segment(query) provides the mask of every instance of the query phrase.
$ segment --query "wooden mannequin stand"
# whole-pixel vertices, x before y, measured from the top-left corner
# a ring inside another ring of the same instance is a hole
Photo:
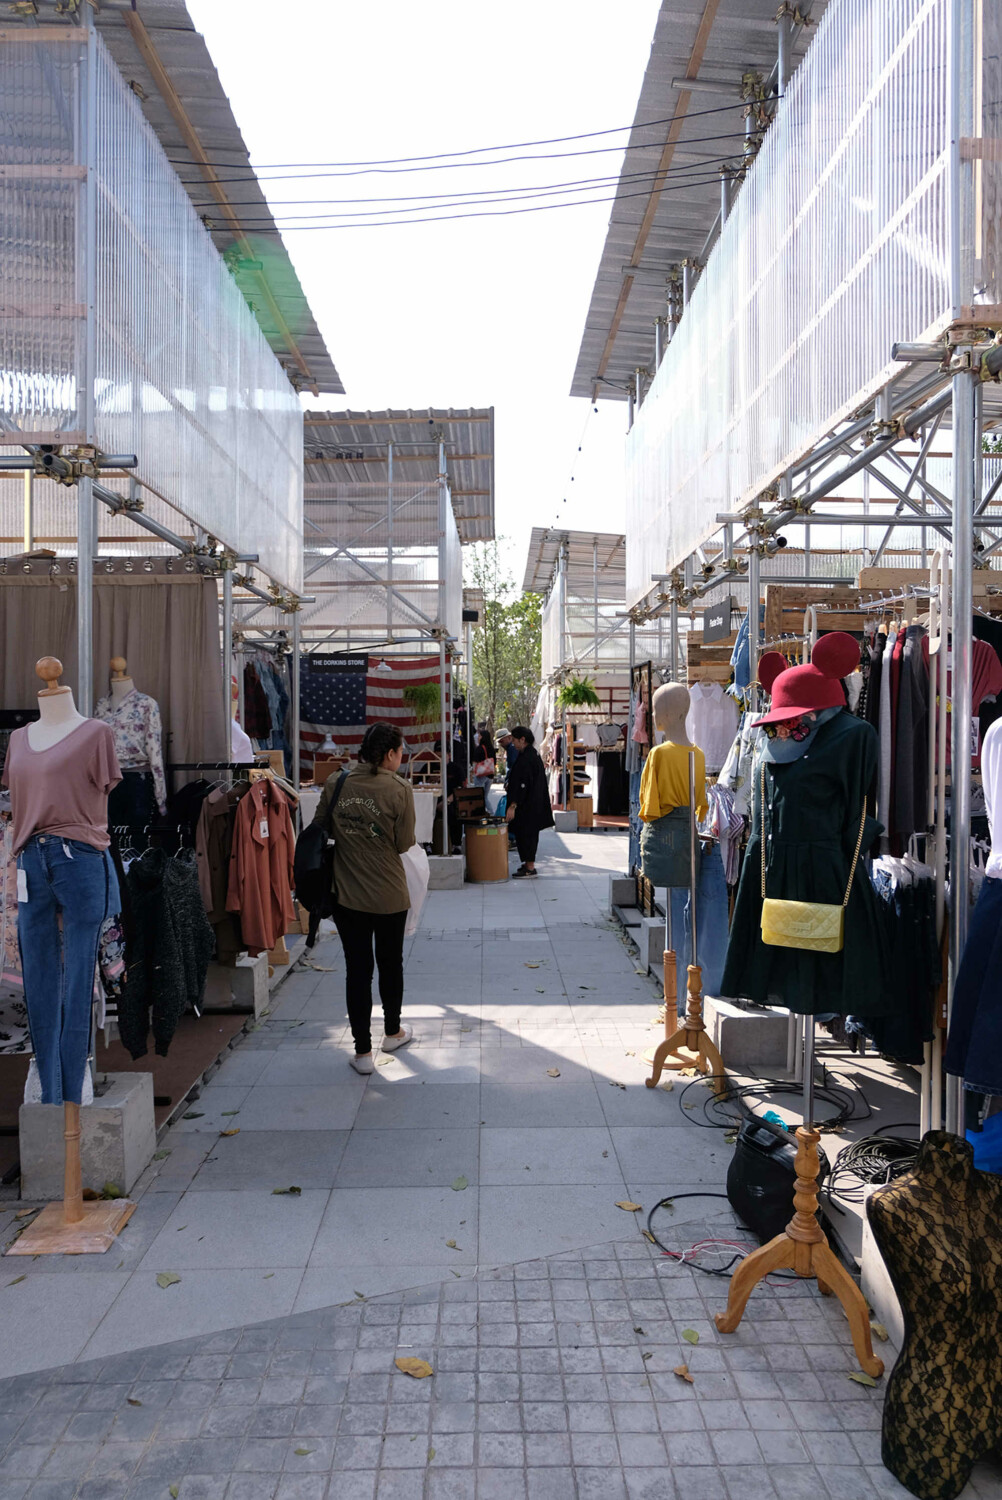
[[[677,1019],[677,973],[675,951],[666,950],[664,955],[665,977],[665,1040],[653,1051],[651,1075],[645,1081],[647,1088],[656,1088],[663,1071],[690,1068],[709,1076],[714,1092],[719,1092],[724,1083],[724,1066],[718,1050],[706,1031],[702,1015],[702,970],[697,961],[696,892],[698,881],[698,840],[696,832],[694,758],[690,751],[689,762],[691,962],[687,967],[687,1014],[680,1025]],[[672,891],[668,889],[669,933]]]
[[[813,1127],[813,1018],[807,1017],[804,1066],[804,1123],[796,1132],[797,1145],[794,1214],[785,1231],[744,1260],[731,1277],[727,1309],[713,1319],[720,1333],[736,1332],[753,1288],[773,1271],[791,1270],[800,1277],[816,1277],[820,1293],[837,1296],[846,1314],[855,1351],[861,1370],[874,1379],[883,1374],[884,1364],[873,1352],[868,1309],[861,1291],[831,1249],[817,1219],[819,1158],[818,1151],[819,1134]]]
[[[80,1148],[81,1132],[79,1103],[64,1102],[64,1196],[62,1202],[48,1204],[7,1252],[8,1256],[103,1253],[107,1252],[137,1206],[127,1199],[83,1201]],[[56,744],[83,721],[76,711],[71,690],[58,684],[63,665],[54,657],[44,657],[37,663],[36,670],[47,686],[38,694],[41,717],[38,725],[29,725],[28,734],[31,745],[31,728],[39,729],[49,744]],[[35,743],[31,748],[40,749],[48,746]]]

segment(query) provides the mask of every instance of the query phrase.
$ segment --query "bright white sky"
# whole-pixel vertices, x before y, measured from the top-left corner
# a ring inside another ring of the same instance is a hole
[[[529,530],[534,524],[622,530],[625,403],[600,402],[598,414],[568,393],[611,207],[605,202],[536,213],[397,227],[298,230],[284,236],[347,393],[323,403],[332,408],[496,407],[496,522],[510,544],[510,567],[521,582]],[[424,7],[411,0],[284,0],[187,0],[194,22],[204,34],[256,167],[267,177],[266,164],[351,162],[441,153],[605,130],[632,122],[660,0],[510,0],[505,6],[450,0]],[[619,173],[621,150],[491,167],[274,181],[264,185],[277,214],[317,214],[329,205],[311,200],[539,187]],[[626,134],[538,149],[563,152],[625,143]],[[593,197],[612,198],[611,187],[587,190]],[[278,207],[280,199],[312,201]]]

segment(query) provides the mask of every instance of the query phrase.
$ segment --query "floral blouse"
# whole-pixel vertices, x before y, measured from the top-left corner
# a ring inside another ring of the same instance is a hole
[[[154,699],[133,689],[116,705],[110,694],[101,698],[97,704],[94,717],[111,725],[116,753],[122,771],[150,770],[153,776],[156,802],[161,814],[166,813],[166,790],[162,752],[162,727],[159,706]]]

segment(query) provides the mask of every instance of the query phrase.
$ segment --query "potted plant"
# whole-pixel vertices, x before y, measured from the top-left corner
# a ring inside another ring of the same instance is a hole
[[[558,702],[563,709],[572,708],[601,707],[601,702],[592,679],[586,676],[572,677],[559,689]]]
[[[438,718],[440,711],[440,691],[439,684],[435,682],[406,685],[402,691],[402,700],[411,710],[417,723],[429,723]]]

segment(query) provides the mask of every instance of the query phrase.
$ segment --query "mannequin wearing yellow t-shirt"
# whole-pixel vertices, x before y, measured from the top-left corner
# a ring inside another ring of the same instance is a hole
[[[650,752],[645,763],[641,784],[640,818],[647,824],[671,813],[676,807],[689,807],[689,751],[695,750],[694,776],[697,815],[700,820],[706,815],[707,807],[704,754],[702,750],[691,745],[686,737],[685,724],[690,702],[688,690],[680,684],[670,683],[658,688],[653,697],[652,706],[656,727],[664,733],[666,741]]]

